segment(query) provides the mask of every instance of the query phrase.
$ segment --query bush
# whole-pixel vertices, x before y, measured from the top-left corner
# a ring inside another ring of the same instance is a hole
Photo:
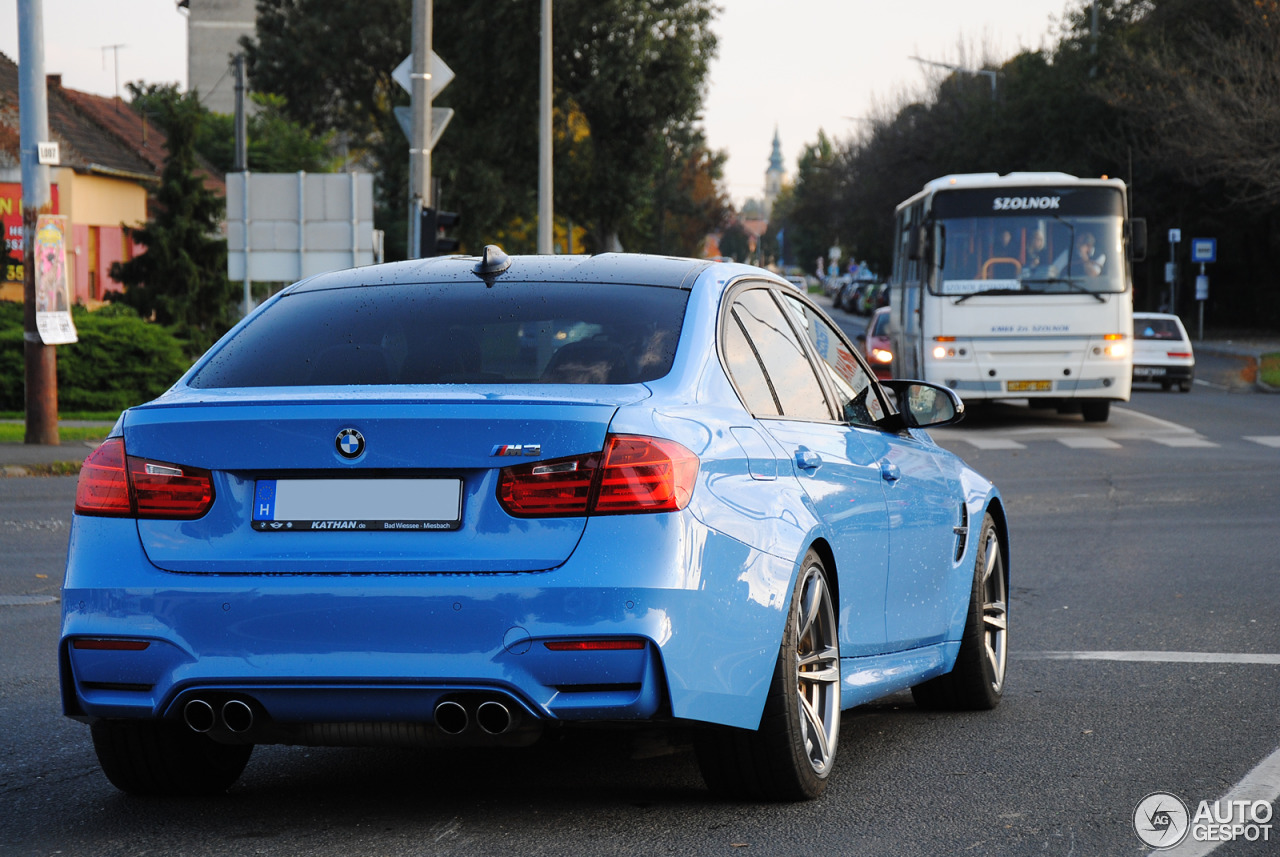
[[[190,365],[183,353],[183,343],[166,328],[143,320],[131,309],[122,305],[110,305],[93,313],[77,305],[72,311],[79,342],[57,347],[58,410],[118,411],[153,399],[173,384]],[[22,305],[12,302],[0,302],[0,410],[22,411],[24,407],[24,361],[23,350]]]

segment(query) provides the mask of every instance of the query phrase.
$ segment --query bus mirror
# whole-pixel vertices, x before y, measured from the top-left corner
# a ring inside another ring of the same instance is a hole
[[[1145,218],[1132,218],[1129,222],[1129,256],[1132,261],[1139,262],[1145,260],[1147,253],[1147,226]]]

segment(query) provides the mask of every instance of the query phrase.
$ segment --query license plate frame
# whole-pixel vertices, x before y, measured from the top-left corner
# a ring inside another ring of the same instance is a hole
[[[1006,388],[1008,392],[1052,392],[1052,381],[1048,380],[1012,380],[1007,382]]]
[[[370,532],[422,532],[460,529],[462,517],[462,479],[449,477],[424,478],[260,479],[255,482],[252,528],[260,532],[299,532],[328,531]]]

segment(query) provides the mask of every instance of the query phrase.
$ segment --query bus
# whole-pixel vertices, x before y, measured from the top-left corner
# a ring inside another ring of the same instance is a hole
[[[1131,262],[1143,259],[1146,247],[1146,221],[1129,218],[1125,182],[1111,178],[1079,178],[1061,172],[948,175],[931,181],[896,208],[893,268],[890,280],[891,332],[896,375],[944,384],[968,400],[1026,399],[1032,407],[1056,407],[1064,413],[1078,409],[1087,422],[1106,422],[1112,401],[1128,401],[1131,392],[1133,345]]]

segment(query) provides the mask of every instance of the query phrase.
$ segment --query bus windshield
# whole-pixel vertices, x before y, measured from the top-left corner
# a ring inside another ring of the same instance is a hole
[[[933,269],[929,289],[934,294],[966,298],[984,294],[1027,295],[1054,293],[1117,293],[1125,291],[1123,239],[1123,202],[1119,192],[1109,188],[1030,188],[966,189],[938,192],[933,207]]]

